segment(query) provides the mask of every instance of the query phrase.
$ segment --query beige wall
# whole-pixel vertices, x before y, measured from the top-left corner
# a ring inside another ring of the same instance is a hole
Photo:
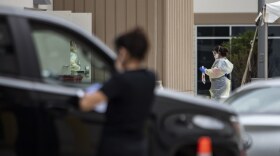
[[[60,17],[69,21],[79,26],[84,30],[91,33],[92,31],[92,13],[73,13],[70,11],[42,11],[45,13],[59,17]]]
[[[185,92],[189,92],[193,91],[194,85],[194,56],[193,45],[193,9],[193,5],[192,1],[188,0],[166,0],[165,13],[166,16],[164,25],[166,26],[165,31],[166,36],[164,41],[165,45],[165,51],[166,51],[164,59],[165,63],[164,64],[164,77],[166,78],[165,82],[167,86],[171,88],[175,88],[180,91]]]
[[[195,25],[209,25],[214,24],[212,25],[225,24],[253,24],[256,22],[254,21],[257,16],[257,14],[255,13],[195,13],[194,17]]]
[[[226,24],[233,25],[254,25],[255,23],[255,18],[257,17],[257,13],[195,13],[194,16],[195,25],[228,25]],[[280,20],[278,20],[274,23],[276,24],[280,24]]]
[[[92,13],[92,19],[93,33],[113,49],[113,39],[118,35],[136,26],[141,26],[147,33],[150,40],[151,46],[150,52],[147,60],[147,64],[150,68],[155,69],[163,83],[164,86],[184,92],[193,91],[194,89],[194,74],[193,29],[194,20],[193,15],[193,0],[54,0],[53,10],[70,10],[74,12],[88,12]]]

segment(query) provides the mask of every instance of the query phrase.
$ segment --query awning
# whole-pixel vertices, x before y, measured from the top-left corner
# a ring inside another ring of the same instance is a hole
[[[266,8],[265,12],[266,12],[265,18],[265,22],[270,23],[274,23],[280,16],[280,1],[272,3],[268,3],[266,4]]]

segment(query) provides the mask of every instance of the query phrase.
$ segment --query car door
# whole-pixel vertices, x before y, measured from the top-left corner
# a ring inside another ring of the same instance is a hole
[[[26,25],[25,20],[19,17],[1,13],[0,18],[0,155],[19,155],[20,151],[33,143],[34,137],[26,137],[34,133],[35,127],[31,124],[35,118],[33,118],[34,113],[33,103],[34,105],[34,95],[32,89],[32,77],[36,77],[36,72],[31,68],[37,60],[32,60],[31,53],[32,45],[28,44],[31,40],[30,36],[25,34]],[[19,146],[23,144],[23,140],[25,140],[26,146]],[[27,151],[32,155],[32,151]],[[28,126],[28,129],[24,128]]]
[[[12,103],[5,104],[5,110],[1,100],[1,118],[0,122],[1,154],[16,155],[32,155],[36,156],[53,155],[95,155],[102,124],[104,121],[103,114],[93,111],[89,113],[80,112],[77,106],[81,90],[93,83],[102,83],[108,79],[113,71],[113,54],[109,55],[104,53],[104,45],[96,41],[73,28],[62,22],[59,24],[47,19],[43,20],[30,17],[18,17],[21,22],[20,26],[25,29],[17,29],[21,35],[29,38],[19,41],[24,43],[23,48],[19,49],[20,53],[25,53],[20,60],[22,68],[26,70],[23,80],[13,79],[8,82],[13,86],[18,87],[22,90],[12,89],[14,92],[9,94],[1,92],[3,99],[17,101],[19,105]],[[81,67],[77,68],[71,67],[71,43],[75,42],[74,63]],[[24,47],[31,47],[26,51]],[[17,59],[15,64],[19,63]],[[20,48],[17,44],[15,47]],[[19,25],[14,23],[14,26]]]
[[[95,154],[97,149],[101,130],[104,119],[103,114],[95,111],[87,113],[81,112],[78,107],[79,97],[81,90],[87,87],[93,83],[102,83],[108,79],[113,71],[113,58],[106,54],[101,45],[77,30],[66,25],[71,23],[55,22],[48,19],[40,19],[28,18],[29,34],[32,39],[33,51],[33,57],[37,59],[38,64],[32,68],[38,68],[38,77],[34,77],[32,89],[34,93],[34,107],[36,114],[32,117],[37,119],[32,124],[36,129],[33,134],[26,134],[25,137],[34,137],[35,141],[31,143],[24,140],[22,144],[27,144],[27,149],[32,148],[34,155],[85,156],[91,156]],[[27,154],[29,151],[24,151],[20,154]],[[24,129],[29,129],[27,124]]]

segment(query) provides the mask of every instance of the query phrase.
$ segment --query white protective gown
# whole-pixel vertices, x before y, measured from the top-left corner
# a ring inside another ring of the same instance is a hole
[[[232,72],[233,68],[233,64],[226,58],[218,58],[220,59],[216,59],[211,68],[212,69],[206,69],[206,73],[209,77],[211,82],[211,87],[209,91],[210,91],[211,97],[213,99],[219,100],[219,99],[228,97],[230,93],[231,87],[231,80],[228,79],[225,75],[225,74],[229,74]]]
[[[78,65],[78,57],[76,53],[71,51],[70,54],[70,68],[71,72],[75,72],[80,70],[80,65]]]

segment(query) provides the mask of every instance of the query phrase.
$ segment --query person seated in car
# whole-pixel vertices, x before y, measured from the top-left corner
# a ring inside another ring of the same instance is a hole
[[[74,41],[70,41],[70,70],[72,75],[75,74],[76,74],[76,72],[80,70],[81,66],[80,68],[79,61],[77,53],[77,47]]]

